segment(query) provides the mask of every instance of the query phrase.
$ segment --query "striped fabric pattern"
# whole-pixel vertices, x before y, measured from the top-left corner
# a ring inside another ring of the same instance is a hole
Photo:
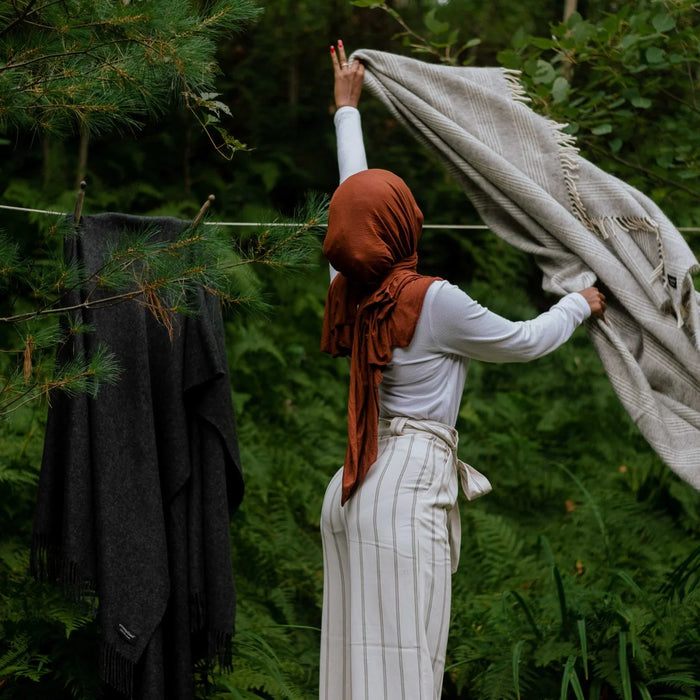
[[[413,421],[411,428],[403,418],[380,422],[379,455],[357,492],[341,507],[342,468],[331,480],[324,501],[321,520],[324,558],[324,591],[321,646],[320,699],[326,700],[437,700],[441,694],[450,612],[452,558],[450,544],[452,523],[455,519],[458,485],[455,430],[430,421]],[[445,440],[433,426],[440,426],[452,436]]]
[[[687,243],[655,203],[637,190],[593,165],[579,154],[573,138],[563,132],[563,126],[533,112],[514,72],[499,68],[458,67],[429,64],[415,59],[364,49],[352,55],[366,64],[365,85],[418,140],[441,160],[466,193],[492,231],[507,242],[534,256],[543,273],[543,289],[561,295],[595,284],[607,295],[606,323],[592,318],[585,325],[618,398],[650,445],[679,477],[700,490],[700,299],[691,276],[700,269]]]

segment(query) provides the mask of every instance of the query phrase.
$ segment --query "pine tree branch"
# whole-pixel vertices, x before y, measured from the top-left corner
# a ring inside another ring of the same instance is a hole
[[[130,247],[118,253],[104,262],[101,266],[87,277],[79,280],[73,285],[63,290],[60,297],[64,298],[81,287],[91,287],[84,301],[79,304],[58,307],[54,306],[56,301],[49,301],[41,308],[31,312],[0,318],[0,323],[19,323],[46,316],[115,305],[150,293],[154,290],[169,284],[182,284],[190,280],[193,275],[203,272],[204,268],[192,268],[183,272],[176,278],[165,278],[141,284],[138,289],[97,300],[91,299],[100,287],[100,283],[108,280],[111,275],[127,272],[128,268],[148,258],[146,253],[139,253],[137,248]],[[174,242],[157,251],[156,255],[165,256],[172,256],[182,250],[203,241],[205,237],[201,234],[195,234]]]
[[[661,89],[661,94],[670,99],[684,106],[692,111],[700,113],[700,107],[697,106],[696,100],[695,91],[691,89],[690,94],[694,102],[691,103],[664,89]]]
[[[77,121],[95,131],[111,131],[122,126],[137,127],[144,118],[138,115],[158,116],[172,99],[182,98],[185,92],[208,84],[216,73],[215,39],[243,26],[259,13],[252,0],[216,3],[199,9],[178,4],[171,21],[163,25],[162,18],[135,5],[106,15],[90,3],[75,9],[60,0],[13,0],[9,13],[13,30],[9,35],[24,42],[13,46],[0,64],[0,77],[8,76],[16,97],[0,105],[0,122],[61,132]],[[220,154],[230,158],[235,151],[244,149],[213,116],[199,119],[207,137]],[[197,106],[215,112],[211,106],[204,101]]]
[[[381,3],[376,6],[391,16],[404,30],[403,34],[407,36],[412,37],[419,43],[410,45],[415,48],[419,48],[428,52],[436,56],[442,60],[443,58],[442,54],[432,46],[428,39],[419,34],[410,27],[397,11],[390,7],[386,3]]]
[[[6,317],[0,317],[0,323],[19,323],[53,315],[70,313],[75,311],[105,308],[142,297],[146,300],[145,305],[154,310],[153,294],[158,290],[168,285],[183,284],[191,280],[193,276],[206,270],[200,266],[185,271],[175,278],[164,278],[144,283],[137,289],[94,300],[92,296],[100,286],[96,283],[88,293],[86,300],[77,304],[56,307],[50,304],[38,310]],[[261,249],[260,245],[254,255],[249,258],[217,267],[216,271],[225,272],[253,264],[263,264],[269,266],[286,266],[286,262],[270,260],[273,256],[319,223],[318,218],[312,218],[271,248]],[[116,261],[112,258],[97,271],[91,274],[87,281],[96,281]],[[143,259],[145,254],[121,262],[120,272],[126,270],[130,265]],[[163,250],[170,253],[177,248],[190,243],[198,237],[181,241]],[[85,279],[63,294],[85,284]]]
[[[65,103],[52,102],[51,104],[36,104],[22,106],[26,110],[44,110],[48,112],[52,110],[63,109],[69,109],[76,113],[102,113],[106,112],[115,114],[120,112],[120,108],[116,105],[110,105],[104,104],[100,105]]]
[[[40,56],[17,63],[0,66],[0,72],[26,67],[38,62],[52,60],[58,58],[72,57],[83,55],[90,55],[96,60],[104,60],[91,54],[96,50],[107,46],[125,44],[135,44],[143,46],[145,48],[152,48],[159,42],[153,42],[153,45],[143,41],[131,37],[124,39],[117,39],[105,42],[96,46],[91,47],[88,49],[62,52]]]
[[[6,33],[18,24],[24,22],[45,29],[56,30],[55,25],[48,25],[29,22],[27,18],[31,15],[39,13],[55,5],[63,4],[66,0],[54,0],[32,10],[31,8],[38,0],[30,0],[22,15],[16,18],[5,27],[0,30],[0,36]],[[76,29],[102,27],[112,27],[115,25],[110,21],[104,21],[102,22],[89,22],[71,25],[70,29]],[[135,21],[144,19],[144,15],[131,15],[128,20]]]
[[[23,406],[35,400],[35,399],[44,392],[35,391],[37,385],[33,384],[18,396],[11,397],[4,401],[0,402],[0,416],[8,414],[20,409]],[[0,392],[0,397],[4,395],[5,391],[4,389],[3,392]]]
[[[81,67],[80,75],[84,79],[96,72],[102,71],[105,67],[109,67],[123,80],[136,87],[139,92],[144,93],[146,92],[137,79],[126,71],[121,67],[118,60],[114,60],[93,56],[95,63],[92,67],[83,69]],[[40,75],[33,81],[16,88],[19,93],[25,92],[34,93],[37,85],[44,85],[56,81],[64,81],[69,77],[75,77],[70,74],[64,73],[59,75],[47,76]],[[106,78],[98,77],[100,84],[105,84],[115,81],[113,77]],[[38,108],[46,105],[27,105],[26,108]],[[64,108],[71,105],[57,104],[56,106]]]
[[[20,323],[52,315],[69,313],[73,311],[100,308],[115,305],[120,302],[127,301],[143,294],[143,290],[133,290],[135,291],[122,293],[94,301],[87,301],[68,306],[56,307],[47,307],[34,311],[7,317],[0,318],[0,323]]]
[[[142,288],[121,293],[95,300],[89,298],[84,301],[74,305],[57,307],[47,306],[38,310],[6,317],[0,317],[0,323],[19,323],[58,314],[64,314],[80,310],[89,310],[109,307],[141,297],[150,298],[154,291],[167,285],[187,283],[191,276],[181,276],[173,279],[162,279],[144,284]],[[276,263],[267,260],[267,251],[261,256],[222,266],[217,269],[224,271],[242,267],[249,264],[260,263],[271,265]],[[193,274],[203,271],[203,268],[194,268],[186,272]],[[90,298],[99,286],[95,285],[88,294]],[[147,302],[146,306],[152,307],[152,302]]]
[[[292,234],[285,238],[281,239],[279,243],[271,248],[263,250],[261,255],[250,260],[249,262],[269,262],[269,258],[306,233],[319,224],[320,220],[316,217],[313,217],[298,228],[294,230]],[[258,247],[259,251],[262,247],[262,240]]]
[[[21,15],[13,20],[6,26],[0,29],[0,37],[9,31],[15,26],[25,21],[28,16],[34,12],[44,9],[43,7],[32,10],[32,6],[36,3],[37,0],[30,0],[23,10]],[[55,0],[55,2],[49,4],[54,4],[62,0]]]
[[[5,380],[2,389],[0,389],[0,396],[1,396],[7,391],[8,387],[10,384],[11,378],[9,374],[7,376],[2,378]]]
[[[24,406],[34,401],[41,396],[48,396],[51,391],[58,389],[63,389],[82,380],[93,380],[97,373],[94,368],[88,368],[83,371],[68,377],[46,381],[42,383],[34,382],[18,395],[9,397],[4,400],[0,400],[0,417],[5,416],[18,410]],[[0,393],[0,398],[12,390],[7,383]]]

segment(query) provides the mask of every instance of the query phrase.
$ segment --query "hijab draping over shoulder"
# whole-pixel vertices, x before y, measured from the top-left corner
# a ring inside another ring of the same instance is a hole
[[[348,445],[344,464],[342,504],[349,498],[359,485],[377,456],[379,401],[378,389],[382,370],[391,360],[393,347],[406,347],[412,339],[427,289],[436,278],[417,274],[417,243],[422,231],[423,216],[409,188],[401,178],[386,170],[370,169],[351,176],[338,187],[330,203],[328,232],[324,244],[324,253],[338,273],[329,287],[322,333],[322,350],[336,356],[351,356],[348,414]]]

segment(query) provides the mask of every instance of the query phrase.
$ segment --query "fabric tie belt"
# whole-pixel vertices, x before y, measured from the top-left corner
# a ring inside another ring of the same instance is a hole
[[[441,440],[451,451],[459,477],[462,489],[468,500],[473,500],[488,493],[492,490],[492,485],[486,477],[472,466],[457,458],[458,434],[454,428],[436,421],[411,419],[406,417],[395,417],[380,420],[380,435],[391,435],[400,436],[415,433],[426,433],[434,436]],[[461,540],[461,522],[457,502],[448,512],[447,525],[450,541],[451,563],[452,574],[457,570]]]

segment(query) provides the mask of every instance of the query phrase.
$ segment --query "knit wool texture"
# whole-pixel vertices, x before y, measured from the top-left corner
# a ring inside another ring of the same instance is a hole
[[[574,138],[563,132],[563,126],[533,112],[515,72],[504,69],[436,65],[384,52],[362,49],[351,56],[365,63],[365,85],[413,136],[439,158],[465,192],[491,230],[508,243],[533,255],[543,274],[543,289],[561,295],[596,284],[607,294],[606,323],[592,317],[585,327],[619,399],[650,445],[678,476],[700,490],[700,297],[691,277],[700,267],[682,236],[655,203],[636,189],[596,167],[579,154]]]
[[[218,655],[225,664],[235,620],[235,597],[230,547],[230,517],[241,501],[243,489],[219,301],[200,289],[197,298],[199,312],[192,317],[173,316],[172,336],[144,304],[133,300],[101,309],[82,311],[79,321],[93,326],[91,333],[73,333],[58,357],[59,363],[92,355],[100,345],[113,353],[122,371],[116,384],[102,384],[95,398],[55,391],[51,398],[35,516],[32,567],[35,576],[60,581],[75,598],[97,596],[101,639],[99,675],[128,698],[194,700],[194,661]],[[123,237],[147,231],[169,242],[189,224],[172,218],[142,218],[120,214],[103,214],[81,218],[80,235],[66,239],[65,258],[80,261],[88,274],[98,271]],[[82,303],[84,293],[75,289],[66,305]]]

